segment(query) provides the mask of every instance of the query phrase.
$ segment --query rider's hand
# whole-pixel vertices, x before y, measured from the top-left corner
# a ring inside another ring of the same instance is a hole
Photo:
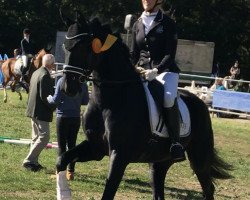
[[[47,97],[47,101],[50,103],[53,103],[54,101],[53,97],[50,95]]]
[[[156,78],[157,75],[158,77],[158,69],[156,68],[152,69],[149,69],[144,71],[144,78],[149,81],[151,81]]]
[[[146,70],[142,67],[138,66],[136,66],[135,71],[140,74],[144,73],[145,71]]]

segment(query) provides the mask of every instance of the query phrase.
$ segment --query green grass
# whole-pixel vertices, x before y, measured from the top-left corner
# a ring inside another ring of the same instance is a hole
[[[21,165],[23,160],[29,151],[29,147],[25,145],[16,145],[4,143],[0,143],[0,173],[0,199],[13,200],[19,199],[24,200],[49,200],[56,199],[56,180],[51,177],[55,172],[56,149],[52,149],[44,150],[40,157],[40,162],[48,169],[37,173],[29,172],[23,169]],[[235,199],[246,200],[250,199],[250,191],[249,187],[250,183],[250,139],[249,135],[250,131],[250,120],[233,119],[212,118],[214,133],[215,131],[215,145],[220,154],[225,160],[233,165],[235,169],[232,173],[235,178],[230,180],[222,180],[217,182],[215,199],[219,200],[227,200]],[[100,199],[102,194],[108,169],[108,157],[99,162],[78,163],[76,166],[76,179],[70,183],[74,200],[95,200]],[[24,100],[19,102],[17,94],[8,91],[9,96],[8,103],[3,103],[3,92],[1,89],[0,94],[0,136],[15,138],[30,138],[31,131],[30,119],[25,116],[25,111],[27,99],[27,95],[23,93]],[[170,169],[166,180],[165,188],[166,199],[177,199],[196,200],[201,199],[201,188],[196,178],[193,174],[187,161],[175,165]],[[127,168],[125,175],[121,183],[115,199],[126,199],[130,200],[151,199],[151,189],[149,183],[148,164],[130,164]],[[55,128],[55,120],[51,124],[51,141],[56,141]],[[80,130],[78,142],[84,139],[83,132],[84,131]]]

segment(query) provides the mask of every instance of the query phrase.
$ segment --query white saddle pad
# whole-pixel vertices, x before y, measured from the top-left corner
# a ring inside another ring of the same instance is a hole
[[[149,110],[149,116],[151,129],[152,133],[153,133],[161,137],[169,137],[168,131],[164,121],[163,120],[159,111],[151,94],[147,86],[148,84],[146,81],[144,84],[143,82],[144,89],[147,97],[147,101]],[[189,136],[190,132],[191,124],[189,111],[186,105],[183,100],[179,97],[178,96],[177,100],[181,116],[180,125],[180,137],[185,137]]]
[[[21,69],[23,64],[22,58],[21,57],[17,59],[15,63],[14,70],[15,74],[20,75],[22,75]]]

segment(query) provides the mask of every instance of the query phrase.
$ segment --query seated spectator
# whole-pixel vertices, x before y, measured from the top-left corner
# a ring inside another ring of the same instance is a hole
[[[249,84],[247,83],[241,82],[237,82],[236,86],[232,89],[234,89],[234,91],[243,92],[249,92]],[[244,80],[240,79],[241,80],[243,81]]]
[[[217,78],[216,77],[215,82],[211,87],[210,90],[216,90],[214,89],[221,90],[226,90],[226,88],[223,83],[223,78]]]

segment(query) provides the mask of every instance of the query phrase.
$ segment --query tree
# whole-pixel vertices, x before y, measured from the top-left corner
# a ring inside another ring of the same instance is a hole
[[[127,14],[136,14],[138,18],[142,11],[141,1],[123,0],[97,0],[93,1],[81,0],[21,0],[2,0],[0,6],[0,21],[1,25],[0,38],[0,53],[12,53],[14,48],[18,47],[22,36],[22,32],[23,28],[28,27],[33,31],[32,35],[37,45],[37,49],[41,48],[48,43],[55,43],[56,30],[66,30],[59,16],[59,7],[67,11],[69,15],[73,16],[76,10],[80,11],[88,18],[96,16],[100,17],[105,23],[110,23],[114,30],[124,33],[124,19]],[[250,79],[250,49],[249,32],[250,28],[249,11],[249,0],[195,0],[191,1],[187,0],[169,0],[164,7],[172,12],[174,11],[175,17],[177,23],[179,38],[194,40],[209,41],[215,43],[215,51],[214,58],[215,62],[220,62],[226,73],[235,59],[239,60],[242,67],[249,70],[249,75],[248,79]]]

